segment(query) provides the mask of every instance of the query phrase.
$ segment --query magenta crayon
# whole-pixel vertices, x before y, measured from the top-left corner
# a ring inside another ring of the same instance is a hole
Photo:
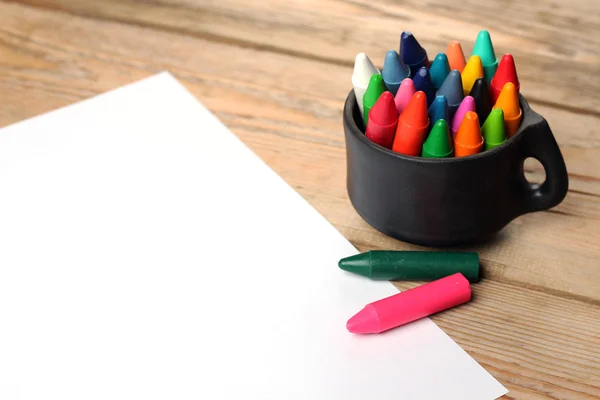
[[[374,302],[367,305],[347,322],[347,328],[349,332],[359,334],[380,333],[417,320],[470,301],[471,297],[471,290],[469,282],[460,272],[446,277]]]
[[[401,114],[409,103],[413,96],[416,91],[413,80],[409,78],[405,78],[402,82],[395,97],[395,102],[398,113]]]
[[[466,96],[461,103],[452,120],[451,129],[452,135],[454,138],[457,132],[462,121],[467,112],[471,111],[476,112],[475,106],[475,102],[474,98],[470,96]]]
[[[385,91],[379,98],[375,104],[371,109],[368,116],[368,122],[365,134],[367,138],[380,145],[391,150],[398,122],[398,113],[394,101],[394,97],[390,91]]]

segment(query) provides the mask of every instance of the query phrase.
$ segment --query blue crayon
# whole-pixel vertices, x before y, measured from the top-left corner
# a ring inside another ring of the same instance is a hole
[[[409,67],[411,72],[411,79],[421,67],[429,67],[429,62],[426,50],[420,45],[411,32],[406,32],[406,31],[401,34],[400,41],[400,57],[403,63]]]
[[[440,88],[448,74],[450,73],[450,68],[447,56],[443,53],[438,53],[435,58],[431,64],[430,70],[430,74],[433,85],[436,90]]]
[[[382,73],[383,80],[388,90],[395,96],[399,88],[402,81],[410,76],[410,68],[405,65],[401,60],[397,52],[393,50],[389,50],[385,56],[384,65]]]
[[[430,126],[433,127],[436,121],[441,119],[445,120],[450,125],[450,120],[449,116],[448,105],[446,97],[442,95],[440,95],[435,97],[435,98],[428,110],[428,114],[430,121]]]
[[[448,105],[449,113],[450,118],[454,118],[453,117],[464,97],[464,93],[462,85],[461,73],[457,70],[452,70],[448,75],[440,88],[435,95],[442,95],[446,97]]]
[[[421,67],[417,72],[413,79],[414,85],[416,91],[421,91],[425,93],[427,98],[427,105],[428,107],[432,104],[435,97],[435,90],[432,83],[429,71],[426,67]]]

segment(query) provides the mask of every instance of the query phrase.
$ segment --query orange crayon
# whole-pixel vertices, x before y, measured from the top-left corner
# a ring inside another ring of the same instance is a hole
[[[446,53],[451,70],[458,70],[461,74],[466,64],[464,53],[460,44],[458,41],[451,41],[448,46]]]
[[[499,108],[503,110],[506,130],[508,138],[512,137],[517,131],[520,125],[522,117],[522,111],[519,104],[518,91],[513,82],[509,82],[504,85],[497,100],[493,108]]]
[[[422,151],[423,144],[428,132],[429,123],[427,103],[427,98],[424,92],[418,90],[413,96],[405,109],[399,117],[398,124],[393,144],[392,150],[405,155],[420,156]]]
[[[456,134],[454,141],[455,157],[460,157],[472,155],[479,153],[482,149],[484,144],[484,140],[480,130],[480,126],[477,114],[472,111],[466,112],[466,114]]]

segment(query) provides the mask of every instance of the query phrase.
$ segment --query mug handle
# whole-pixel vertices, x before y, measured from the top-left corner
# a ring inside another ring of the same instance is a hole
[[[520,169],[520,180],[525,193],[524,198],[525,213],[549,209],[559,204],[567,194],[568,188],[568,174],[562,154],[549,126],[546,120],[535,113],[535,122],[525,128],[521,135],[520,145],[523,161],[528,157],[532,157],[540,161],[546,171],[546,178],[543,184],[532,184],[525,177],[522,163]]]

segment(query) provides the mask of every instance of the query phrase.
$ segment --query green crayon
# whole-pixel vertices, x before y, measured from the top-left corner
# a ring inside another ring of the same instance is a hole
[[[438,158],[451,157],[453,150],[453,146],[447,122],[441,118],[440,120],[436,121],[429,135],[423,145],[422,153],[422,157],[427,158]]]
[[[338,264],[340,269],[376,280],[408,280],[433,281],[457,273],[461,273],[471,282],[478,282],[480,277],[479,255],[474,252],[436,252],[414,251],[371,251],[341,259]]]
[[[375,104],[383,92],[387,90],[382,76],[379,74],[373,74],[370,79],[369,83],[363,98],[364,112],[364,116],[365,128],[369,120],[368,119],[369,111]]]
[[[476,55],[480,57],[482,64],[485,79],[489,84],[498,67],[499,61],[496,57],[489,32],[485,30],[481,30],[478,35],[473,50],[472,55]]]
[[[503,109],[497,108],[492,110],[483,125],[481,131],[484,141],[485,150],[490,150],[503,144],[507,139],[507,135],[505,127]]]

